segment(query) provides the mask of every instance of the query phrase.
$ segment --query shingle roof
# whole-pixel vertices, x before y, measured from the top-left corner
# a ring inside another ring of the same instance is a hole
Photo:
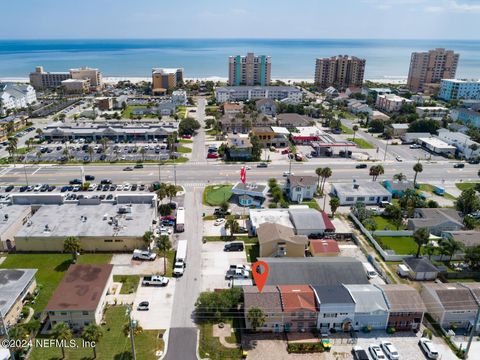
[[[341,283],[337,285],[316,285],[312,287],[316,295],[320,305],[322,304],[341,303],[346,303],[353,304],[354,301],[350,293]]]
[[[269,275],[267,281],[267,285],[287,285],[304,284],[321,285],[346,284],[368,284],[368,280],[365,271],[361,262],[353,258],[347,257],[312,257],[308,258],[260,258],[259,260],[265,261],[269,266]]]
[[[389,284],[385,285],[379,285],[385,294],[391,312],[426,312],[427,310],[425,306],[421,297],[415,288],[404,284]]]
[[[473,230],[469,230],[467,231],[449,231],[448,233],[455,241],[459,241],[467,247],[473,247],[479,245],[480,245],[480,231]]]
[[[252,307],[257,307],[262,309],[268,312],[275,313],[280,313],[282,310],[282,306],[281,302],[280,293],[276,286],[265,286],[260,294],[256,286],[246,286],[243,288],[244,296],[244,306],[246,310]]]
[[[441,303],[445,310],[474,310],[478,309],[478,305],[469,289],[465,287],[458,283],[427,283],[422,286],[429,288],[436,294],[440,303]]]
[[[317,182],[317,177],[313,176],[299,176],[291,175],[288,177],[288,181],[290,184],[290,186],[295,187],[297,186],[302,187],[315,185]]]
[[[427,258],[421,257],[419,258],[413,257],[409,258],[407,258],[403,260],[406,265],[413,271],[418,273],[419,272],[438,272],[438,270]]]
[[[98,305],[113,269],[113,265],[109,264],[91,265],[82,265],[76,264],[70,266],[48,303],[45,309],[47,311],[57,311],[62,310],[66,311],[87,310],[95,310]]]
[[[463,225],[462,219],[459,214],[455,209],[439,208],[419,208],[414,211],[422,217],[410,219],[415,225],[417,227],[430,227],[439,225],[446,221],[450,221],[456,223],[462,227]]]
[[[337,241],[330,239],[321,239],[319,240],[310,240],[310,248],[312,252],[312,253],[316,254],[335,253],[340,253],[340,250]]]
[[[282,304],[283,310],[289,312],[293,312],[297,310],[304,310],[315,311],[317,310],[315,296],[313,290],[307,285],[283,285],[278,287],[280,293]]]
[[[269,223],[262,223],[257,229],[258,240],[260,244],[268,243],[274,241],[281,240],[287,242],[292,242],[304,244],[308,243],[308,238],[305,236],[295,236],[293,229],[279,224]]]

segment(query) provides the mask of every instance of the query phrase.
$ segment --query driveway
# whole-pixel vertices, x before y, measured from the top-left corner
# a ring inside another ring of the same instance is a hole
[[[225,242],[208,242],[202,246],[201,260],[202,266],[201,272],[202,280],[202,291],[212,291],[215,289],[229,288],[230,282],[231,281],[225,280],[225,275],[230,265],[237,264],[247,264],[246,255],[245,251],[239,252],[224,252],[223,249]]]
[[[173,309],[173,297],[176,283],[175,279],[170,279],[169,283],[166,287],[146,286],[140,285],[137,290],[135,298],[132,317],[139,322],[142,327],[147,330],[166,329],[170,328],[171,317]],[[143,301],[149,301],[149,311],[138,311],[137,308],[138,304]]]
[[[164,263],[162,257],[158,257],[153,261],[145,261],[133,260],[131,254],[114,254],[112,258],[110,263],[114,265],[113,270],[113,275],[144,275],[159,274],[163,274]]]

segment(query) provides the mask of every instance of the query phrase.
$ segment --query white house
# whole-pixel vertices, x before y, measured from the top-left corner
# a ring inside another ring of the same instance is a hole
[[[438,138],[446,143],[455,147],[458,151],[462,155],[467,159],[473,158],[479,156],[480,156],[480,144],[474,141],[467,135],[460,132],[453,132],[446,129],[439,129],[438,132]]]
[[[449,109],[442,107],[437,106],[435,107],[416,107],[416,113],[421,117],[426,116],[424,117],[439,121],[443,119],[445,116],[449,114]]]
[[[285,184],[286,191],[291,201],[301,202],[305,200],[309,200],[313,198],[315,194],[316,190],[316,186],[318,181],[315,176],[300,176],[290,175],[287,179],[286,186]]]
[[[187,103],[187,94],[185,90],[176,90],[172,92],[171,101],[177,106],[185,106]]]
[[[26,84],[4,83],[0,83],[0,114],[2,115],[6,114],[6,111],[10,109],[12,110],[15,109],[25,108],[29,105],[37,101],[35,89],[30,85]]]
[[[358,202],[361,202],[365,204],[378,204],[383,201],[391,201],[392,197],[391,193],[383,187],[380,183],[368,181],[356,181],[352,183],[336,183],[332,184],[332,191],[334,195],[338,197],[341,205],[352,205]]]
[[[366,327],[370,328],[373,330],[380,329],[385,329],[387,325],[389,314],[389,309],[382,290],[374,285],[370,284],[366,285],[345,285],[355,302],[355,312],[353,328],[356,330],[360,330]]]

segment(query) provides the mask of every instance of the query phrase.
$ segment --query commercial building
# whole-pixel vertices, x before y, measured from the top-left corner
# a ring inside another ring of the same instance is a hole
[[[392,129],[392,136],[395,137],[400,137],[407,133],[407,132],[409,128],[409,124],[405,123],[394,123],[386,125],[387,128]]]
[[[345,89],[352,86],[362,86],[363,82],[366,60],[352,56],[342,55],[326,58],[316,58],[315,77],[314,81],[316,86],[325,89],[332,86],[338,89]]]
[[[43,205],[36,211],[19,232],[15,236],[16,251],[35,252],[63,252],[63,245],[65,238],[70,237],[78,238],[84,251],[130,251],[144,246],[143,237],[144,233],[152,229],[153,222],[156,218],[156,201],[154,195],[140,199],[129,195],[127,200],[131,203],[123,203],[117,196],[117,203],[102,202],[98,199],[83,199],[75,203],[64,202],[59,205]]]
[[[476,158],[480,156],[480,144],[474,141],[467,135],[460,132],[453,132],[446,129],[439,129],[438,132],[438,138],[448,144],[454,146],[457,150],[458,154],[466,159]]]
[[[183,82],[184,71],[183,68],[152,68],[152,90],[154,94],[165,94],[168,90],[173,89],[182,84]]]
[[[89,124],[69,125],[61,123],[54,123],[47,126],[43,131],[42,136],[48,140],[70,140],[81,139],[97,141],[102,138],[106,138],[115,141],[145,141],[157,139],[164,139],[174,132],[178,130],[178,123],[167,123],[163,123],[138,125],[126,125],[117,123],[107,124]]]
[[[427,228],[430,233],[441,237],[442,232],[449,231],[463,230],[463,221],[456,209],[450,208],[418,208],[414,210],[414,217],[408,220],[407,229],[414,231],[420,228]]]
[[[302,91],[292,86],[231,86],[227,87],[222,87],[215,89],[215,96],[218,103],[265,99],[282,100],[289,99],[292,103],[297,104],[302,101],[303,95]]]
[[[423,117],[428,118],[439,121],[449,114],[449,109],[448,109],[444,107],[437,106],[433,106],[435,107],[416,107],[416,113],[420,116],[418,117]]]
[[[22,227],[28,220],[31,215],[32,211],[30,206],[17,205],[13,205],[3,204],[0,210],[0,251],[8,251],[14,249],[14,236]]]
[[[2,319],[5,326],[10,327],[16,324],[19,318],[24,305],[24,301],[27,295],[35,293],[36,283],[35,275],[38,269],[0,269],[0,316]],[[3,326],[0,330],[0,335],[3,335]]]
[[[103,87],[103,81],[101,72],[98,69],[85,67],[70,69],[70,74],[72,79],[79,80],[89,80],[90,90],[95,91],[100,91]]]
[[[287,179],[285,186],[286,193],[290,200],[300,203],[305,200],[310,200],[315,196],[317,186],[318,178],[314,176],[310,176],[306,175],[304,176],[300,176],[290,175]]]
[[[187,92],[184,90],[175,90],[174,92],[173,90],[171,97],[171,101],[177,106],[186,106],[188,101]]]
[[[439,97],[440,98],[446,101],[457,100],[480,100],[480,80],[474,80],[446,79],[442,79],[440,88]]]
[[[356,181],[352,183],[332,183],[332,191],[334,195],[338,197],[341,205],[352,205],[358,202],[361,202],[368,205],[373,204],[378,204],[383,201],[391,201],[393,195],[379,183],[367,181]]]
[[[454,121],[459,121],[463,123],[468,125],[469,124],[473,125],[475,127],[480,128],[480,109],[476,110],[469,108],[456,108],[451,110],[451,116]]]
[[[453,79],[455,76],[459,58],[459,54],[454,52],[453,50],[446,50],[442,48],[438,48],[424,52],[413,52],[411,56],[407,85],[410,90],[414,92],[422,91],[426,88],[427,84],[432,84],[439,83],[443,79]]]
[[[295,235],[295,234],[292,228],[286,226],[273,223],[263,223],[258,227],[257,232],[259,247],[259,256],[264,257],[292,257],[296,258],[305,256],[305,252],[308,242],[307,236],[303,235]]]
[[[390,284],[388,285],[381,285],[379,286],[384,293],[389,310],[389,314],[387,326],[393,328],[397,331],[418,330],[423,320],[424,314],[427,310],[423,301],[419,293],[413,287],[403,284]]]
[[[451,155],[455,155],[456,147],[449,144],[441,140],[437,137],[433,137],[421,137],[417,138],[416,143],[417,143],[436,154],[441,154],[447,156]]]
[[[84,94],[89,92],[90,90],[90,80],[88,79],[66,79],[61,82],[61,85],[65,92],[69,94]]]
[[[290,133],[286,128],[275,127],[267,126],[259,126],[252,129],[252,135],[257,136],[262,144],[267,148],[273,146],[277,148],[283,148],[289,145],[289,141],[288,137]]]
[[[12,110],[26,108],[37,101],[35,89],[30,85],[26,84],[6,83],[0,83],[0,116],[6,115],[9,110]]]
[[[244,134],[229,134],[227,141],[227,146],[226,155],[229,160],[250,160],[252,157],[252,144],[248,136]]]
[[[241,86],[239,85],[253,86],[257,85],[264,86],[269,85],[271,81],[271,58],[265,55],[255,56],[254,53],[247,53],[247,56],[229,56],[229,63],[228,72],[229,74],[228,85],[233,86]]]
[[[100,111],[108,111],[113,109],[113,98],[107,97],[101,97],[99,98],[95,98],[95,103],[97,107]]]
[[[84,327],[90,324],[100,324],[103,316],[103,310],[106,304],[106,295],[113,281],[113,277],[112,272],[113,268],[112,264],[81,265],[77,264],[72,264],[68,269],[60,283],[50,299],[45,309],[46,314],[48,315],[51,327],[59,323],[66,323],[74,330],[80,330]]]
[[[237,196],[238,202],[241,206],[255,206],[260,207],[266,198],[267,197],[268,187],[264,184],[251,183],[247,183],[237,182],[232,189],[232,193]]]
[[[56,88],[60,87],[62,82],[63,81],[71,78],[71,74],[68,72],[45,72],[43,66],[39,66],[35,68],[35,72],[30,73],[29,77],[31,86],[33,86],[36,90],[40,90]]]
[[[403,105],[408,104],[412,104],[413,102],[412,100],[404,98],[394,94],[385,94],[383,95],[378,95],[376,101],[376,107],[381,110],[389,112],[399,112]]]

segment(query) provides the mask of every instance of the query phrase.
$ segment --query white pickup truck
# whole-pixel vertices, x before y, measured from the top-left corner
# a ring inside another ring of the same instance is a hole
[[[145,286],[164,286],[168,285],[169,279],[165,277],[157,275],[154,275],[150,276],[145,276],[142,281],[142,285]]]

